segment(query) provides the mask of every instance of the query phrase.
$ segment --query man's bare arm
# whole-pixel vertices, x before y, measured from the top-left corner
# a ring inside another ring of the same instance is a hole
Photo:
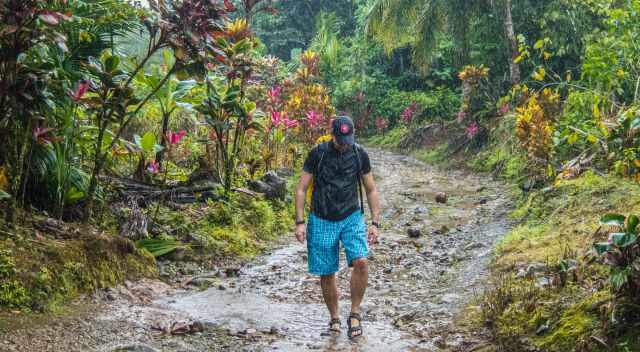
[[[304,221],[305,218],[304,215],[305,202],[307,190],[311,182],[313,175],[305,171],[303,171],[295,191],[295,205],[296,221]],[[303,223],[296,226],[296,230],[295,234],[299,242],[304,242],[306,235],[306,227]]]
[[[364,188],[367,193],[367,201],[369,204],[369,208],[371,211],[371,218],[376,222],[380,222],[380,194],[378,194],[378,188],[376,187],[376,183],[373,179],[373,173],[371,172],[361,177],[363,178]]]
[[[365,188],[368,203],[371,213],[372,221],[379,223],[380,221],[380,201],[379,194],[377,190],[372,171],[367,174],[363,175],[363,181]]]
[[[295,200],[296,220],[299,221],[304,220],[304,212],[306,196],[307,190],[311,182],[313,175],[305,171],[303,171],[297,186],[295,194]]]

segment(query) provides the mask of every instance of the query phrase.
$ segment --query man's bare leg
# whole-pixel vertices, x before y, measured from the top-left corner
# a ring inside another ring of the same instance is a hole
[[[351,313],[360,314],[360,306],[364,297],[368,282],[368,264],[366,259],[362,258],[352,261],[353,270],[350,283],[351,297]],[[358,327],[361,323],[356,319],[350,319],[351,327]],[[359,336],[361,334],[361,330],[353,333],[353,337]]]
[[[339,319],[338,308],[338,290],[336,282],[336,274],[330,274],[332,275],[321,276],[320,281],[322,289],[323,297],[326,305],[330,313],[331,319]]]
[[[360,306],[364,297],[365,293],[368,283],[368,263],[366,259],[362,258],[352,261],[353,270],[350,283],[351,297],[351,313],[360,313]]]

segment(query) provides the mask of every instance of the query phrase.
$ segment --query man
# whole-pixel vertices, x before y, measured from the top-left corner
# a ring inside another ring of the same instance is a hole
[[[324,300],[331,316],[329,331],[340,332],[341,322],[338,313],[338,303],[339,297],[335,274],[339,268],[339,247],[341,242],[345,252],[348,265],[353,268],[350,284],[351,298],[351,312],[347,321],[349,338],[362,335],[360,308],[368,282],[368,244],[376,244],[378,239],[380,208],[379,194],[376,189],[367,152],[354,142],[354,123],[349,117],[341,116],[332,121],[332,140],[321,144],[311,150],[304,164],[303,172],[296,190],[296,237],[302,243],[307,239],[308,257],[308,269],[311,274],[319,276]],[[372,222],[367,231],[365,226],[361,184],[364,184],[368,203],[371,210]],[[311,211],[306,225],[304,219],[306,192],[313,179],[312,201],[310,205]]]

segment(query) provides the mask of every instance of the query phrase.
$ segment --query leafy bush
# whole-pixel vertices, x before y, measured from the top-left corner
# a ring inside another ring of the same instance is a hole
[[[376,116],[384,116],[388,118],[392,128],[399,124],[401,115],[404,110],[415,102],[417,107],[417,116],[414,120],[415,125],[427,121],[448,120],[454,117],[454,113],[459,105],[459,98],[454,92],[446,88],[441,88],[430,92],[418,91],[402,91],[395,89],[387,93],[383,100],[375,107],[375,112]]]
[[[632,215],[628,217],[618,214],[608,214],[602,217],[601,222],[602,226],[612,227],[618,232],[610,232],[607,242],[599,242],[594,245],[594,250],[596,253],[610,269],[610,273],[609,280],[615,292],[621,296],[628,298],[633,301],[638,301],[640,298],[640,247],[638,240],[640,219],[637,215]]]

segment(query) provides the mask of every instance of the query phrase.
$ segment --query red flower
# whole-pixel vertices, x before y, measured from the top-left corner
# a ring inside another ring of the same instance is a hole
[[[166,137],[169,144],[173,146],[174,145],[178,144],[182,138],[186,136],[186,131],[182,130],[177,133],[171,132],[173,131],[168,131]]]
[[[90,85],[89,81],[84,80],[77,82],[76,89],[73,91],[68,91],[67,93],[71,98],[72,100],[76,102],[80,102],[82,98],[89,89]]]

